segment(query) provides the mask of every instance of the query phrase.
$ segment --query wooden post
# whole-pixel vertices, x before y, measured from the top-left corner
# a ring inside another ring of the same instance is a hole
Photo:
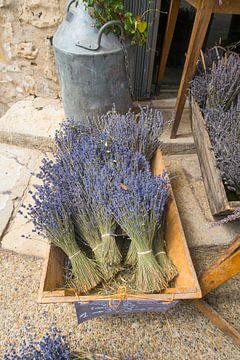
[[[179,125],[183,111],[186,99],[186,94],[189,83],[193,76],[195,71],[196,66],[205,37],[211,17],[215,3],[215,0],[203,0],[198,2],[196,14],[192,32],[188,49],[184,66],[184,68],[177,97],[175,110],[176,114],[171,133],[171,138],[176,138],[177,133]]]
[[[197,300],[193,302],[193,303],[197,309],[213,323],[224,333],[231,337],[238,346],[240,347],[240,333],[230,324],[225,320],[209,305],[203,300]]]
[[[203,272],[199,279],[199,283],[202,291],[202,295],[204,296],[224,283],[233,277],[240,273],[240,235],[238,235],[230,244],[228,248],[223,255],[218,258],[207,270]],[[240,346],[240,333],[230,324],[225,320],[208,304],[203,300],[195,300],[191,302],[198,310],[218,327],[222,331],[233,339],[238,346]]]
[[[163,79],[165,71],[169,53],[171,45],[174,32],[178,14],[180,5],[180,0],[171,0],[168,17],[167,25],[165,33],[162,51],[160,64],[158,76],[158,86],[160,82]]]

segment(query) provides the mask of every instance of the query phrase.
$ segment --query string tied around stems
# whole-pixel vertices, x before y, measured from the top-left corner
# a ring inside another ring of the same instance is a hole
[[[78,251],[72,255],[70,257],[69,255],[69,260],[71,260],[79,254],[81,253],[81,250]]]
[[[146,251],[141,252],[137,252],[138,256],[141,256],[146,255],[152,253],[152,250],[151,249]]]
[[[102,243],[99,243],[96,247],[92,249],[93,253],[98,247],[102,246]]]
[[[118,236],[112,233],[106,233],[101,235],[102,238],[112,236]]]
[[[160,251],[156,253],[155,256],[155,257],[161,254],[166,254],[166,252],[164,251]]]

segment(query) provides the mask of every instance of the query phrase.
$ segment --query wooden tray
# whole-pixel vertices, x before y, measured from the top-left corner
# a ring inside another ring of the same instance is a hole
[[[169,307],[174,301],[184,299],[194,299],[201,298],[201,292],[189,252],[183,231],[178,211],[172,190],[171,188],[171,197],[168,204],[165,236],[167,244],[167,248],[168,254],[178,269],[179,273],[175,280],[175,284],[173,288],[169,288],[158,294],[142,294],[142,300],[156,300],[169,303]],[[39,302],[44,303],[70,303],[78,301],[102,300],[107,300],[111,299],[113,294],[109,294],[109,296],[83,295],[76,295],[74,289],[63,289],[64,283],[64,264],[65,254],[58,248],[51,245],[48,249],[43,271],[40,288]],[[160,175],[165,167],[160,150],[157,150],[152,162],[152,170],[154,174]],[[137,297],[127,293],[126,300],[133,300]],[[141,300],[141,295],[138,294],[138,300]]]
[[[192,130],[197,152],[198,156],[203,179],[208,200],[211,212],[215,216],[227,215],[232,212],[238,207],[240,207],[240,201],[228,201],[227,195],[224,187],[220,173],[218,169],[216,159],[207,130],[205,120],[195,99],[192,97],[191,103],[192,109]]]

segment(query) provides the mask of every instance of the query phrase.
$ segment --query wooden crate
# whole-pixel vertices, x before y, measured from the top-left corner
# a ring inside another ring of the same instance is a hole
[[[192,299],[201,298],[201,292],[192,262],[190,256],[173,193],[171,188],[171,196],[169,200],[167,212],[166,231],[165,236],[167,244],[167,250],[168,254],[178,269],[179,273],[175,280],[175,284],[173,288],[169,288],[158,294],[142,294],[143,300],[158,300],[171,305],[174,301],[184,299]],[[76,295],[74,289],[63,289],[64,283],[64,264],[65,254],[58,248],[51,245],[48,250],[43,270],[42,278],[40,287],[39,302],[44,303],[70,303],[78,301],[87,301],[96,300],[96,294],[94,296],[88,295]],[[158,149],[152,161],[152,170],[154,174],[161,174],[163,169],[165,168],[161,153]],[[98,296],[97,300],[109,300],[113,293],[108,296]],[[128,294],[125,300],[131,300],[136,299],[136,296]],[[142,296],[138,294],[138,300]]]
[[[205,121],[198,105],[193,97],[191,101],[192,111],[192,130],[197,152],[198,156],[203,179],[208,200],[211,212],[215,216],[227,215],[232,212],[238,207],[240,207],[240,201],[229,201],[226,193],[220,173],[217,167],[216,159],[207,130]]]

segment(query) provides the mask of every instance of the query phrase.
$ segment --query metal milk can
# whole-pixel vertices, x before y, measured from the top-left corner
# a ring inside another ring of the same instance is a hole
[[[118,112],[125,113],[132,105],[131,92],[132,87],[130,74],[133,68],[132,58],[133,50],[130,44],[123,45],[119,38],[112,33],[106,35],[104,32],[107,28],[114,25],[120,27],[122,36],[123,36],[123,31],[121,23],[117,21],[110,21],[104,25],[99,29],[96,28],[94,19],[90,16],[85,6],[80,0],[76,7],[73,0],[69,2],[66,17],[54,36],[53,43],[56,62],[58,70],[65,114],[67,118],[73,118],[78,121],[84,121],[85,116],[93,116],[100,115],[107,112],[112,109],[114,103]]]

